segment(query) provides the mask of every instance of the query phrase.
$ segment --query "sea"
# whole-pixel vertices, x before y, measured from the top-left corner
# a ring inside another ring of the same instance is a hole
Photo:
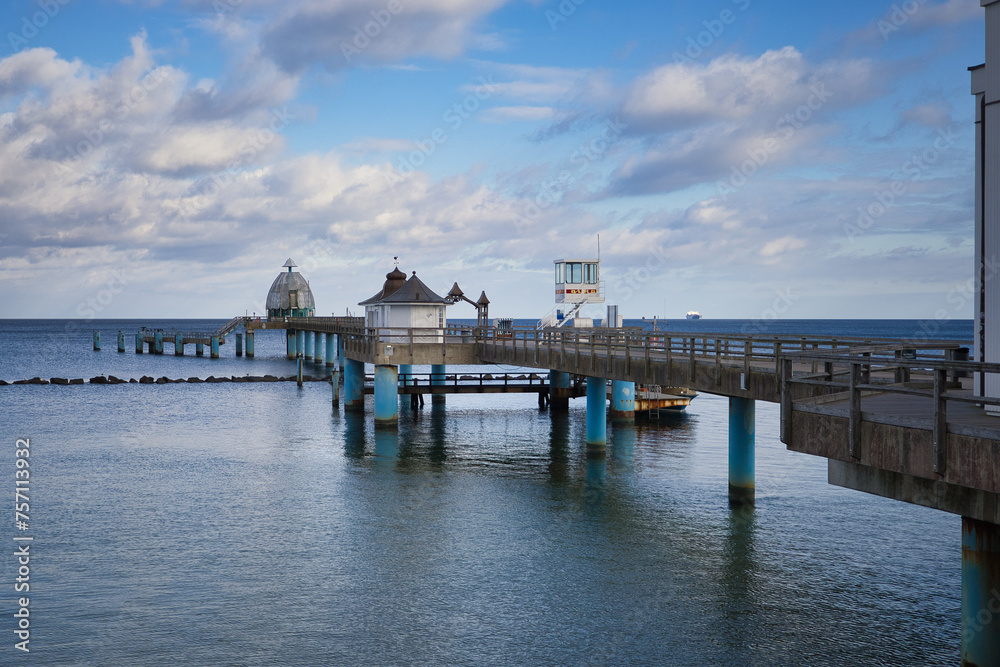
[[[951,665],[960,662],[961,517],[828,485],[826,460],[788,451],[779,440],[779,406],[759,401],[756,406],[756,507],[734,510],[727,503],[728,399],[701,392],[683,414],[610,426],[605,457],[587,456],[584,399],[575,399],[564,414],[539,409],[534,395],[451,395],[445,405],[400,406],[398,429],[374,428],[370,400],[365,414],[344,414],[326,382],[226,383],[0,386],[0,483],[8,500],[0,526],[0,665],[130,666],[519,665]],[[191,377],[295,374],[295,362],[286,359],[284,331],[258,331],[255,358],[235,357],[232,335],[218,358],[186,356],[134,354],[134,334],[140,329],[211,330],[225,320],[1,320],[0,379]],[[674,332],[932,338],[972,342],[972,320],[701,320],[658,320],[657,329]],[[102,351],[92,350],[92,330],[102,331]],[[126,332],[126,353],[116,352],[117,331]],[[326,375],[325,366],[306,363],[306,374]],[[624,322],[651,329],[649,319]]]

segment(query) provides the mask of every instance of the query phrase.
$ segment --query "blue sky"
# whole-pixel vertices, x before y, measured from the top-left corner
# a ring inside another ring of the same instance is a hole
[[[5,317],[221,317],[262,310],[267,288],[287,257],[294,258],[312,285],[320,314],[342,313],[377,290],[394,257],[442,294],[457,280],[469,294],[488,292],[492,314],[539,318],[553,306],[552,259],[601,253],[606,296],[627,317],[680,317],[691,308],[718,318],[967,318],[972,316],[973,110],[967,67],[983,61],[983,11],[975,0],[812,3],[729,0],[608,3],[602,0],[41,0],[5,4],[0,64],[0,270]],[[457,305],[451,317],[474,317]]]

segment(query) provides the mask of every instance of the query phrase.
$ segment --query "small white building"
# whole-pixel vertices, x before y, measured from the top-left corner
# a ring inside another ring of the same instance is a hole
[[[365,307],[365,323],[368,328],[392,329],[379,336],[383,342],[405,342],[409,340],[408,329],[434,329],[434,332],[418,332],[418,338],[413,342],[422,343],[441,342],[447,322],[446,313],[447,300],[432,291],[413,273],[409,279],[397,267],[386,275],[386,280],[381,290],[370,298],[357,304]]]

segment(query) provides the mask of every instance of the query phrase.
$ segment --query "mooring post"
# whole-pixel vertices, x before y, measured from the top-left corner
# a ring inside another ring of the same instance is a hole
[[[94,329],[93,334],[93,351],[101,351],[101,344],[100,331]]]
[[[332,405],[335,407],[339,405],[339,395],[340,373],[337,369],[331,372],[332,398]]]
[[[344,405],[346,411],[352,411],[363,412],[364,408],[364,383],[365,379],[363,362],[347,358],[344,362]]]
[[[211,338],[210,351],[211,349],[210,356],[212,359],[216,359],[220,357],[220,337],[214,334]]]
[[[292,329],[286,329],[286,357],[289,359],[293,359],[297,357],[296,332]]]
[[[250,329],[246,331],[246,356],[249,358],[254,358],[255,354],[254,345],[254,331]]]
[[[174,340],[175,356],[184,356],[184,344],[183,335],[178,332],[175,336]]]
[[[240,358],[243,354],[243,333],[235,333],[235,356]]]
[[[203,356],[204,354],[204,343],[202,342],[197,342],[195,343],[196,349],[196,356]]]
[[[614,421],[625,421],[634,420],[635,416],[635,383],[616,380],[612,380],[612,391],[611,416]]]
[[[117,344],[118,352],[123,353],[125,352],[125,336],[123,331],[118,331],[117,340]]]
[[[755,403],[753,399],[730,397],[729,402],[729,500],[731,506],[748,506],[754,504],[755,494]]]
[[[296,377],[297,381],[297,386],[301,388],[303,385],[303,354],[297,354],[297,373]]]
[[[333,368],[336,364],[335,358],[336,354],[336,347],[335,343],[336,339],[334,333],[327,333],[325,341],[325,366],[328,368]]]
[[[586,377],[586,386],[587,407],[586,416],[586,444],[591,447],[606,447],[606,389],[607,383],[604,378]]]
[[[395,425],[398,420],[398,384],[399,380],[397,367],[393,365],[376,365],[375,370],[374,382],[375,414],[375,423],[380,426]]]
[[[1000,526],[963,516],[962,521],[962,665],[989,665],[996,664],[1000,655]]]
[[[431,366],[431,384],[435,386],[442,386],[446,384],[446,365],[442,364],[435,364]],[[432,394],[432,405],[436,404],[440,405],[446,403],[446,396],[443,394]]]
[[[570,374],[563,371],[549,370],[549,406],[551,410],[568,410],[571,389],[570,384]]]
[[[141,332],[137,332],[135,335],[135,350],[136,354],[143,354],[144,341]]]

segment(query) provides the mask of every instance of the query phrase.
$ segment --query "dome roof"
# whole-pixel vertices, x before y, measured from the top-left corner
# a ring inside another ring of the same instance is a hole
[[[314,298],[308,283],[300,273],[291,271],[291,267],[296,266],[290,258],[284,265],[290,269],[286,272],[279,273],[273,282],[269,290],[266,301],[266,307],[268,311],[275,310],[300,309],[315,310]],[[297,291],[297,304],[290,304],[290,291]]]

